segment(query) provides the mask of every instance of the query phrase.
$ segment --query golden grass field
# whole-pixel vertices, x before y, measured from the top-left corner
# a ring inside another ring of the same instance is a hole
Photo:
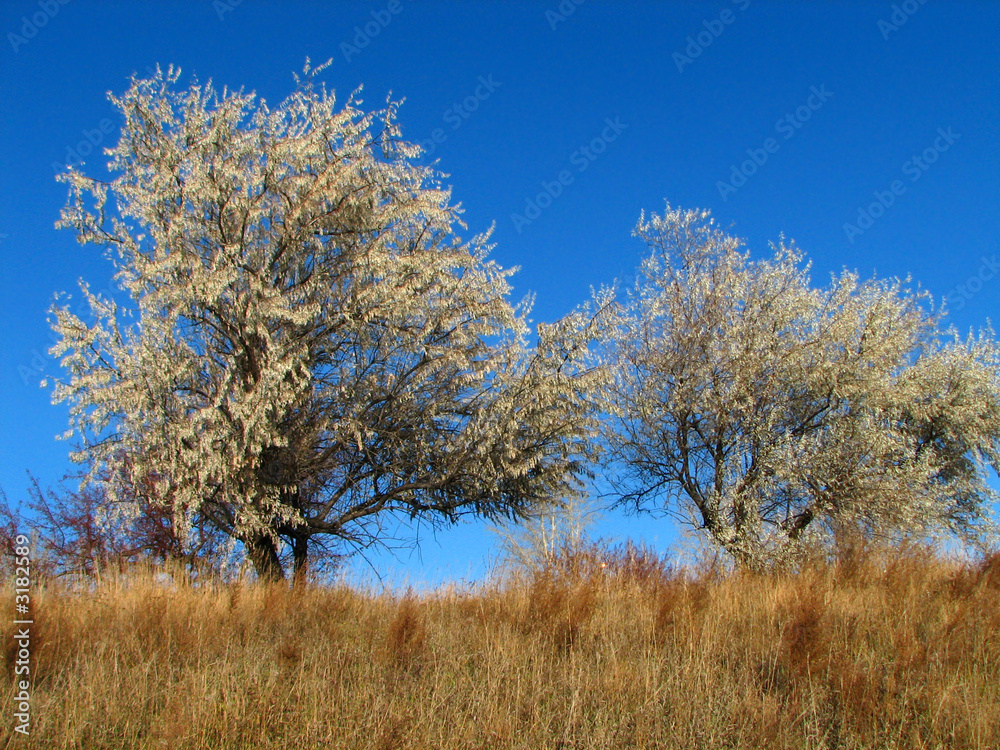
[[[701,566],[676,570],[650,557],[621,551],[575,555],[541,572],[512,574],[471,589],[446,588],[422,595],[368,592],[344,587],[283,588],[236,584],[162,586],[148,573],[104,578],[88,593],[74,593],[51,583],[36,588],[31,736],[11,735],[10,709],[5,711],[2,747],[63,748],[525,748],[1000,748],[1000,555],[964,566],[918,550],[846,555],[837,564],[813,563],[794,573],[760,577]],[[9,646],[5,661],[8,686],[12,685],[14,655]],[[4,644],[12,643],[12,624],[3,624]]]

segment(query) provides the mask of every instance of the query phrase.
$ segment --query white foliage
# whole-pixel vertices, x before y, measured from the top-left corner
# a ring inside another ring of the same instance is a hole
[[[65,307],[53,308],[58,354],[70,377],[56,384],[53,400],[71,403],[72,433],[88,440],[78,459],[90,462],[93,477],[107,468],[125,484],[146,487],[175,508],[178,525],[201,511],[244,542],[284,533],[331,534],[362,545],[380,534],[378,515],[395,511],[512,514],[574,489],[591,430],[581,392],[589,376],[577,366],[583,348],[569,343],[567,324],[542,331],[538,352],[526,346],[528,305],[509,304],[509,272],[488,259],[488,234],[463,242],[455,235],[459,211],[433,171],[412,162],[420,149],[399,139],[395,102],[366,115],[353,95],[340,110],[307,65],[294,93],[273,109],[251,92],[217,90],[209,83],[178,90],[178,70],[134,80],[125,94],[109,97],[126,118],[120,141],[108,152],[114,180],[103,183],[72,170],[63,175],[71,194],[59,225],[76,231],[80,241],[106,245],[112,252],[119,284],[134,303],[136,322],[129,326],[115,303],[84,291],[98,322],[88,325]]]
[[[612,417],[606,434],[612,457],[624,468],[622,494],[628,501],[665,507],[708,533],[715,542],[744,564],[755,566],[789,557],[809,538],[852,526],[883,534],[946,530],[972,536],[989,531],[988,507],[994,496],[986,481],[986,469],[1000,465],[1000,351],[988,333],[965,341],[939,330],[940,316],[930,312],[926,295],[910,292],[900,280],[860,282],[856,274],[844,272],[823,289],[812,288],[799,250],[781,243],[767,260],[752,260],[737,239],[720,230],[706,213],[668,208],[662,216],[642,217],[635,231],[652,249],[635,284],[622,298],[601,355],[613,376],[604,392],[604,408]]]

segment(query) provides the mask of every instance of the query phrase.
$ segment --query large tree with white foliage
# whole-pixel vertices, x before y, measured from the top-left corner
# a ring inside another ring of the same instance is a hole
[[[135,487],[171,509],[180,531],[202,516],[243,544],[260,578],[284,578],[279,552],[291,549],[296,573],[304,572],[311,539],[324,538],[359,546],[379,541],[396,513],[437,522],[467,513],[514,516],[574,490],[587,466],[591,425],[581,391],[589,376],[580,368],[581,328],[573,319],[539,328],[536,345],[528,344],[528,304],[509,303],[509,273],[488,259],[487,235],[463,241],[456,234],[459,210],[435,172],[415,161],[420,149],[400,140],[393,102],[378,112],[364,114],[353,96],[340,110],[308,65],[293,94],[273,108],[254,94],[197,84],[182,88],[175,69],[132,81],[125,94],[109,97],[125,118],[120,140],[109,153],[111,181],[99,181],[72,169],[63,176],[71,192],[59,226],[74,229],[80,241],[108,246],[126,303],[94,295],[81,283],[95,317],[91,323],[56,305],[53,324],[67,377],[56,382],[53,400],[71,403],[71,433],[86,442],[75,458],[88,463],[114,507],[134,507]]]
[[[606,435],[622,501],[673,513],[698,528],[742,565],[757,568],[789,558],[808,541],[846,528],[887,535],[944,531],[975,537],[990,530],[989,506],[996,498],[986,479],[1000,464],[1000,353],[989,333],[963,341],[940,328],[941,316],[930,309],[928,298],[897,280],[862,280],[846,271],[822,289],[812,287],[799,250],[781,243],[767,260],[753,260],[738,240],[718,228],[706,212],[666,209],[663,215],[640,219],[635,233],[652,249],[633,286],[621,295],[602,352],[611,373],[603,404],[610,415]]]

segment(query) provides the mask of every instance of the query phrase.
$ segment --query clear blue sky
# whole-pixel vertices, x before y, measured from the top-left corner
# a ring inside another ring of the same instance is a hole
[[[405,137],[432,145],[472,232],[496,223],[494,256],[503,266],[519,266],[514,296],[536,292],[535,321],[555,320],[589,295],[589,288],[630,274],[644,250],[629,234],[641,209],[660,211],[665,199],[678,206],[708,208],[761,255],[781,233],[796,240],[813,261],[818,284],[845,266],[866,275],[911,276],[937,298],[950,297],[953,323],[964,332],[998,317],[1000,234],[1000,2],[974,0],[791,2],[612,2],[605,0],[471,3],[404,0],[333,3],[257,0],[125,2],[4,0],[0,5],[0,148],[3,179],[0,185],[0,483],[12,501],[24,496],[29,470],[51,485],[69,468],[66,443],[53,440],[67,426],[66,408],[51,406],[41,375],[56,371],[45,313],[56,290],[73,291],[80,276],[101,289],[111,276],[100,251],[52,228],[67,194],[53,172],[97,140],[100,148],[115,141],[119,120],[104,94],[125,89],[128,74],[171,63],[215,84],[253,89],[272,102],[285,97],[305,59],[334,61],[323,77],[343,97],[363,83],[366,107],[381,106],[388,93],[407,100],[400,113]],[[417,582],[480,576],[492,537],[471,524],[424,540],[421,556],[375,559],[380,573]],[[612,513],[598,530],[605,535],[630,535],[663,546],[676,536],[668,521],[629,520]],[[99,173],[104,157],[94,148],[84,169]]]

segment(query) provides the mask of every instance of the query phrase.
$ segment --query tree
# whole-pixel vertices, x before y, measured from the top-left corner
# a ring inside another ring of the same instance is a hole
[[[135,504],[134,511],[127,515],[109,514],[101,485],[88,485],[78,490],[66,487],[44,490],[35,478],[31,476],[27,502],[12,506],[0,488],[0,548],[13,550],[15,537],[23,532],[29,534],[34,544],[32,567],[46,575],[57,576],[83,574],[92,575],[111,569],[121,569],[137,563],[163,564],[169,561],[183,565],[190,575],[220,574],[226,553],[226,537],[203,517],[194,518],[186,540],[180,539],[175,530],[170,509],[157,503],[146,493],[129,494],[129,502]],[[75,478],[66,476],[64,484]]]
[[[91,480],[105,471],[108,502],[130,509],[126,487],[144,487],[169,506],[182,536],[199,513],[243,544],[261,579],[282,580],[281,545],[291,547],[297,579],[305,573],[311,540],[333,539],[353,549],[384,541],[388,517],[400,512],[438,523],[470,512],[491,517],[519,515],[545,499],[576,491],[589,459],[591,425],[582,391],[590,375],[580,368],[579,326],[570,320],[539,328],[536,346],[527,344],[529,299],[517,307],[508,301],[510,274],[488,259],[487,234],[464,243],[456,234],[460,211],[433,171],[414,162],[421,150],[399,139],[395,103],[365,115],[353,95],[341,110],[307,65],[294,93],[273,109],[251,92],[216,90],[210,83],[179,90],[176,69],[133,81],[124,95],[109,97],[125,118],[121,138],[110,154],[111,181],[99,181],[72,170],[61,176],[71,191],[58,226],[74,229],[80,241],[107,245],[126,304],[93,294],[80,282],[96,322],[88,324],[64,307],[53,307],[58,355],[70,378],[56,383],[53,399],[71,402],[70,432],[88,441],[75,459],[89,462]]]
[[[809,539],[828,538],[840,528],[882,535],[947,531],[972,540],[990,532],[989,503],[996,497],[987,482],[987,470],[1000,467],[1000,351],[988,334],[963,341],[940,329],[941,315],[930,310],[927,295],[909,290],[900,280],[863,282],[846,271],[824,289],[812,288],[799,250],[781,243],[768,260],[752,260],[739,240],[718,229],[707,212],[672,210],[669,205],[662,216],[641,217],[635,232],[651,249],[633,286],[619,302],[601,353],[611,373],[602,401],[610,417],[605,431],[620,501],[642,509],[665,510],[701,529],[740,565],[755,568],[788,559]]]
[[[582,554],[584,550],[597,544],[589,535],[589,530],[600,518],[600,512],[589,498],[578,496],[562,502],[555,502],[546,507],[540,507],[526,519],[519,519],[520,523],[500,525],[491,529],[500,541],[501,560],[506,565],[515,569],[537,572],[556,566],[561,558],[566,559]]]

